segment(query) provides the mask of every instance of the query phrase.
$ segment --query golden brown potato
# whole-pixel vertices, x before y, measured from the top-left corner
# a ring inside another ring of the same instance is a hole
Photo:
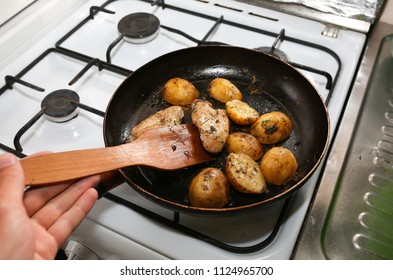
[[[182,106],[171,106],[154,114],[142,121],[134,127],[131,131],[131,136],[135,139],[139,137],[142,133],[148,129],[165,126],[177,125],[182,122],[184,116],[184,112]],[[131,138],[127,140],[132,140]]]
[[[294,175],[298,167],[297,161],[293,153],[289,149],[281,147],[274,147],[266,152],[262,159],[260,164],[262,172],[267,183],[270,183],[276,185],[282,185],[289,181]]]
[[[263,144],[273,144],[281,141],[289,137],[292,131],[292,123],[289,117],[283,113],[278,111],[267,113],[260,116],[256,122],[252,123],[250,129],[250,133],[254,136]]]
[[[169,103],[173,105],[181,105],[179,106],[189,105],[197,98],[199,97],[199,92],[192,83],[187,80],[180,78],[172,78],[166,82],[162,90],[162,97]]]
[[[231,120],[235,123],[241,125],[249,125],[256,121],[259,117],[259,113],[254,109],[246,103],[240,100],[233,100],[226,102],[225,107],[228,115]]]
[[[206,208],[221,208],[225,206],[229,203],[230,197],[230,188],[227,179],[221,170],[216,168],[209,167],[209,168],[204,169],[193,178],[190,184],[189,189],[188,195],[189,201],[192,206]]]
[[[226,166],[226,173],[229,183],[237,190],[241,192],[255,194],[260,194],[266,191],[266,183],[265,181],[259,165],[249,156],[245,154],[241,153],[232,153],[227,157]]]
[[[263,154],[263,148],[260,142],[253,136],[247,133],[243,132],[234,132],[229,135],[227,141],[226,145],[226,149],[228,153],[243,153],[249,156],[255,161],[259,160]]]
[[[208,87],[208,91],[211,97],[214,99],[223,103],[225,103],[232,100],[242,100],[242,94],[240,91],[233,83],[226,79],[222,78],[216,78],[211,81],[211,82]]]

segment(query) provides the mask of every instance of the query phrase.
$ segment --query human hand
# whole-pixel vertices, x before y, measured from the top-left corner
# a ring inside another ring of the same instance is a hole
[[[93,187],[99,182],[100,176],[94,176],[70,183],[64,183],[46,187],[37,188],[25,191],[23,170],[17,158],[11,154],[2,154],[0,158],[0,259],[54,259],[59,248],[92,208],[98,196],[96,191]]]

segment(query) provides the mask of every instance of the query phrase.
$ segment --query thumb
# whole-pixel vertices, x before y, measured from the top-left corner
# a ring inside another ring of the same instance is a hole
[[[12,154],[7,153],[0,155],[0,201],[2,202],[3,206],[7,205],[11,205],[18,202],[20,203],[23,196],[24,190],[24,177],[23,170],[20,164],[18,159]]]

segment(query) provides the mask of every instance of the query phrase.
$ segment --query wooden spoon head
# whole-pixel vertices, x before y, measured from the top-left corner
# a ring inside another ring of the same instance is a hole
[[[192,124],[182,124],[178,125],[156,128],[147,130],[135,141],[139,142],[139,146],[143,142],[149,146],[146,162],[144,165],[166,170],[173,170],[211,161],[216,159],[213,155],[209,154],[203,147],[200,138],[198,130],[196,126]]]

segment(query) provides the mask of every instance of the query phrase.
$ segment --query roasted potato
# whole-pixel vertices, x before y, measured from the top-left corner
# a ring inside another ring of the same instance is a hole
[[[254,136],[263,144],[273,144],[282,141],[290,136],[292,129],[292,123],[290,119],[287,115],[283,113],[278,111],[262,114],[255,122],[251,124],[250,133]]]
[[[222,151],[225,146],[229,133],[230,126],[230,122],[225,110],[221,109],[214,109],[211,103],[200,99],[196,99],[192,104],[191,109],[191,114],[192,122],[196,125],[198,129],[200,134],[200,138],[203,146],[206,150],[212,153],[218,153]]]
[[[173,105],[181,105],[179,106],[189,105],[197,98],[199,97],[199,92],[193,84],[187,80],[180,78],[176,77],[171,79],[166,82],[162,90],[162,96],[164,100]]]
[[[263,148],[260,142],[253,136],[248,133],[244,132],[236,132],[229,134],[226,145],[226,150],[228,154],[233,153],[243,153],[249,156],[255,161],[259,160],[263,154]]]
[[[228,115],[231,120],[235,123],[241,125],[249,125],[256,121],[259,117],[259,113],[254,109],[246,103],[240,100],[233,100],[226,102],[225,107]]]
[[[230,81],[226,79],[222,78],[214,78],[210,83],[208,87],[208,91],[210,96],[214,99],[223,103],[225,103],[232,100],[242,100],[243,96],[239,89]]]
[[[221,208],[225,206],[229,203],[230,197],[230,187],[228,183],[227,179],[221,170],[216,168],[209,167],[204,169],[193,178],[190,184],[188,194],[189,202],[192,206],[206,208]]]
[[[139,137],[145,130],[158,127],[176,125],[180,124],[183,120],[184,114],[183,108],[180,106],[171,106],[152,115],[135,126],[131,131],[131,136],[135,139]],[[132,140],[131,138],[127,140]]]
[[[297,161],[293,153],[289,149],[282,147],[273,147],[272,149],[268,150],[262,158],[260,166],[264,177],[267,183],[270,183],[276,185],[282,185],[289,181],[294,175],[298,167]]]
[[[232,153],[227,157],[226,164],[226,175],[229,182],[231,186],[240,192],[248,193],[253,194],[260,194],[266,191],[266,183],[262,173],[259,165],[249,156],[245,154],[241,153]]]

